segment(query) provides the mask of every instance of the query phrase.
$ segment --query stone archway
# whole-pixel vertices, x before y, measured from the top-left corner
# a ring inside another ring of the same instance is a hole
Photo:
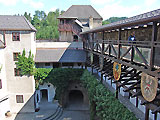
[[[69,103],[72,104],[70,103],[75,104],[83,104],[84,100],[84,98],[83,93],[79,90],[71,90],[69,93],[69,97],[68,95],[69,99]]]
[[[73,110],[88,110],[89,108],[89,101],[87,91],[81,84],[82,83],[71,82],[69,86],[68,87],[68,88],[63,95],[62,102],[62,106],[68,109]]]

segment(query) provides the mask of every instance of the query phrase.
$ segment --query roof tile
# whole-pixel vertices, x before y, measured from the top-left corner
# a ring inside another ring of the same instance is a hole
[[[23,16],[19,16],[5,15],[0,15],[0,30],[24,30],[37,31],[33,25]]]

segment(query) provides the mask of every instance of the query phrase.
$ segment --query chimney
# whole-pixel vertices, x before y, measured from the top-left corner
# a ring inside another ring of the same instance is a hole
[[[93,27],[93,17],[91,15],[89,18],[89,28],[92,29]]]

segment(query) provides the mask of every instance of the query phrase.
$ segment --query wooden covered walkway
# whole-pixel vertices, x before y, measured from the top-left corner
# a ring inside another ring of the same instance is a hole
[[[118,98],[120,88],[124,88],[124,92],[129,92],[129,97],[136,98],[136,107],[138,107],[139,100],[142,103],[140,104],[145,106],[145,120],[149,120],[149,110],[151,110],[154,115],[154,120],[157,120],[157,113],[160,112],[160,84],[159,86],[160,80],[160,27],[160,9],[153,11],[132,17],[124,20],[109,24],[80,33],[83,37],[83,47],[87,52],[87,66],[89,66],[93,69],[97,69],[101,74],[101,81],[104,76],[109,78],[110,82],[116,84],[116,98]],[[128,37],[134,32],[135,34],[136,41],[128,41]]]

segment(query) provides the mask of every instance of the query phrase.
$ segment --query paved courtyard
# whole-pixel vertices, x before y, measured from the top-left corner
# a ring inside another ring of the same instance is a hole
[[[80,109],[80,106],[77,106],[78,109],[77,110],[75,105],[69,105],[69,107],[65,109],[63,109],[58,106],[58,102],[50,103],[46,101],[43,101],[40,105],[40,110],[38,112],[32,113],[24,113],[16,114],[12,114],[12,116],[5,119],[6,120],[89,120],[90,118],[90,116],[88,108],[86,106],[82,106]]]

